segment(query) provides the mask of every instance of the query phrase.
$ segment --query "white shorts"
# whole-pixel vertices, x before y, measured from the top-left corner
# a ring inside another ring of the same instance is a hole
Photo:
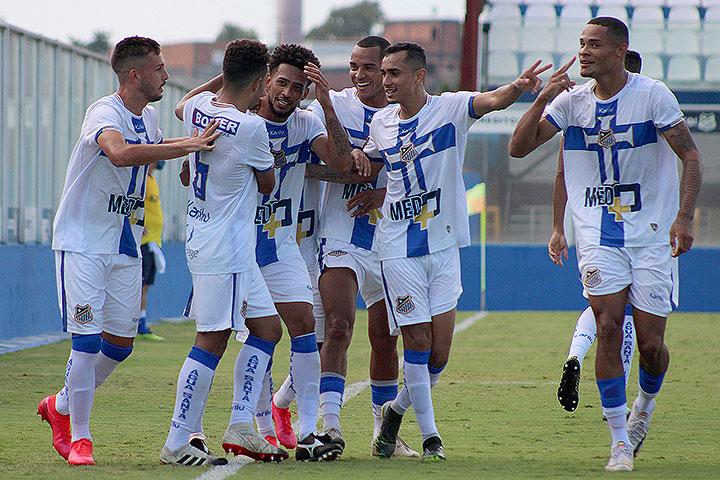
[[[193,319],[196,323],[197,332],[221,331],[226,329],[241,330],[245,329],[245,318],[256,318],[277,315],[272,299],[258,267],[254,265],[252,269],[244,272],[228,274],[192,274],[193,288],[184,313],[186,317]]]
[[[402,326],[431,322],[433,316],[453,310],[462,291],[459,250],[456,246],[441,251],[418,257],[390,259],[381,261],[381,267],[390,331],[391,335],[398,335]]]
[[[363,299],[368,307],[385,298],[380,270],[380,262],[377,252],[370,251],[346,242],[328,238],[322,238],[320,245],[320,269],[321,275],[328,268],[348,268],[355,272],[357,282]]]
[[[136,336],[140,311],[142,275],[142,260],[122,254],[86,254],[75,252],[55,251],[56,277],[59,304],[63,322],[63,328],[66,332],[85,335],[98,334],[104,331],[116,336],[132,338]]]
[[[282,258],[278,261],[260,268],[260,270],[269,290],[273,302],[278,303],[301,302],[313,304],[313,290],[307,266],[298,249],[295,249],[296,255],[292,253]]]
[[[628,300],[632,305],[640,310],[663,317],[667,316],[677,305],[677,292],[675,286],[677,279],[677,259],[672,258],[670,244],[640,247],[613,247],[589,245],[577,248],[578,264],[584,289],[589,295],[604,295],[616,293],[630,285]]]

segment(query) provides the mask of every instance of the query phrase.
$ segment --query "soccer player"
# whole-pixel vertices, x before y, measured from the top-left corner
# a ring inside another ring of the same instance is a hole
[[[342,451],[341,445],[314,435],[319,400],[320,364],[313,313],[313,290],[307,267],[299,250],[296,237],[298,215],[305,176],[305,168],[313,151],[325,164],[338,171],[348,171],[355,165],[347,135],[335,115],[329,94],[327,81],[319,69],[319,61],[309,49],[296,44],[282,44],[275,48],[269,62],[270,73],[258,113],[265,121],[275,162],[276,186],[272,193],[260,197],[256,214],[257,236],[256,258],[269,289],[276,307],[287,327],[291,340],[290,376],[288,383],[297,398],[299,427],[296,439],[289,421],[278,426],[278,440],[288,448],[296,447],[296,460],[334,460]],[[313,113],[298,108],[301,101],[308,95],[310,82],[315,84],[316,97],[326,113],[327,129]],[[260,434],[271,435],[272,424],[258,417]],[[361,172],[370,165],[360,165]]]
[[[156,274],[164,274],[166,263],[165,258],[161,249],[162,243],[163,215],[160,199],[159,187],[153,173],[160,170],[164,167],[164,161],[159,161],[149,165],[147,173],[146,186],[145,215],[145,223],[141,242],[142,264],[142,288],[140,318],[138,324],[138,335],[142,338],[161,342],[164,338],[152,332],[148,324],[146,316],[147,297],[149,289],[154,283]]]
[[[477,119],[488,112],[505,108],[518,99],[523,92],[539,88],[541,81],[537,76],[548,68],[537,61],[515,81],[490,92],[462,92],[428,95],[424,86],[427,65],[423,48],[416,43],[400,42],[388,46],[382,63],[383,85],[391,106],[376,113],[371,121],[369,140],[365,150],[369,157],[384,160],[387,173],[387,191],[376,236],[390,327],[393,334],[403,334],[405,387],[384,411],[382,428],[375,442],[379,455],[386,458],[392,455],[403,414],[412,404],[423,439],[423,459],[428,461],[445,460],[445,453],[435,421],[431,393],[448,361],[454,326],[457,301],[461,292],[459,248],[469,245],[470,239],[462,172],[468,130]]]
[[[382,422],[381,409],[383,404],[394,399],[398,392],[398,380],[397,337],[389,334],[380,269],[380,264],[374,239],[377,222],[382,216],[377,208],[368,214],[353,216],[346,203],[359,192],[383,196],[386,179],[383,161],[372,164],[371,178],[359,175],[355,172],[343,173],[331,172],[326,166],[307,166],[307,175],[311,178],[331,182],[324,185],[323,206],[320,225],[321,261],[319,286],[326,318],[316,318],[318,336],[324,343],[321,351],[320,406],[323,419],[323,434],[345,448],[339,418],[343,399],[347,366],[347,351],[351,341],[355,319],[356,298],[359,289],[368,308],[368,332],[371,344],[370,373],[372,411],[374,420],[373,441],[377,436]],[[389,42],[380,36],[368,36],[358,42],[351,52],[349,76],[354,87],[329,93],[339,120],[347,132],[355,153],[360,154],[369,134],[369,126],[374,114],[389,104],[382,85],[381,62]],[[398,437],[395,456],[418,456]],[[325,118],[323,109],[317,100],[308,107],[325,123]],[[289,414],[288,410],[277,405],[280,400],[275,400],[275,416]],[[276,398],[282,399],[282,388]]]
[[[563,367],[563,372],[557,394],[558,400],[565,410],[572,412],[577,408],[579,400],[579,386],[582,364],[586,355],[595,339],[596,333],[595,317],[592,312],[592,308],[588,306],[578,318],[572,338],[567,359]],[[553,193],[553,230],[548,245],[548,252],[552,262],[557,265],[563,266],[563,258],[567,260],[568,256],[567,251],[568,246],[564,231],[564,217],[567,200],[567,194],[565,182],[561,139],[561,146],[559,154]],[[622,359],[626,386],[628,381],[635,347],[635,333],[631,306],[626,304],[623,327],[623,341],[621,349]],[[639,53],[628,49],[625,55],[625,68],[628,72],[640,73],[642,61]]]
[[[130,37],[122,40],[114,47],[110,63],[120,82],[116,92],[97,101],[88,108],[82,127],[80,137],[71,154],[63,192],[54,222],[53,249],[55,253],[57,290],[64,330],[72,334],[72,347],[66,369],[65,385],[61,391],[42,400],[37,413],[52,426],[54,449],[72,465],[94,465],[93,446],[89,423],[95,390],[132,351],[140,309],[141,279],[140,237],[143,229],[145,188],[147,165],[158,160],[177,158],[192,152],[213,150],[212,142],[217,136],[212,127],[201,135],[188,138],[163,140],[155,110],[147,104],[161,99],[168,76],[159,44],[150,38]]]
[[[227,463],[210,454],[204,442],[202,419],[216,368],[226,348],[231,331],[245,326],[250,333],[235,361],[233,398],[229,425],[223,439],[223,448],[237,455],[245,455],[259,461],[279,461],[288,458],[288,453],[269,443],[255,432],[253,422],[265,372],[282,333],[279,319],[268,290],[252,254],[255,246],[254,218],[258,193],[267,194],[274,188],[273,159],[268,147],[268,136],[262,119],[247,112],[260,98],[267,75],[268,48],[260,42],[244,39],[230,42],[225,51],[222,75],[190,91],[179,103],[175,112],[189,130],[207,128],[215,122],[221,135],[214,151],[193,155],[189,162],[189,176],[193,185],[188,190],[186,256],[193,283],[193,289],[184,314],[196,321],[197,331],[194,343],[179,373],[175,406],[168,437],[160,455],[162,463],[189,466]]]
[[[579,270],[597,323],[597,349],[595,370],[602,405],[612,436],[610,459],[605,468],[609,471],[633,470],[633,451],[638,452],[644,440],[669,361],[669,353],[664,341],[666,318],[672,307],[672,259],[689,250],[693,241],[693,216],[702,176],[700,156],[674,96],[662,82],[625,71],[624,59],[629,40],[626,24],[614,17],[599,17],[590,20],[581,33],[579,55],[581,76],[593,79],[576,89],[566,73],[574,58],[552,75],[547,85],[518,123],[510,142],[510,155],[523,157],[562,130],[564,134],[563,154],[569,207],[575,228]],[[632,305],[640,358],[639,393],[626,421],[626,397],[621,355],[623,312],[628,300]],[[678,181],[676,154],[683,163],[682,182]]]

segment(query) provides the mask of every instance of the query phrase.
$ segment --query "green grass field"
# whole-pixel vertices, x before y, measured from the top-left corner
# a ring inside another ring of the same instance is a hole
[[[347,446],[341,461],[328,464],[297,464],[292,459],[280,464],[250,464],[243,467],[231,478],[254,477],[291,479],[320,478],[539,478],[580,478],[607,477],[603,469],[609,450],[609,434],[601,416],[591,357],[585,363],[579,409],[570,415],[558,405],[555,394],[576,314],[566,312],[491,313],[455,338],[451,359],[439,386],[433,392],[437,420],[448,454],[447,463],[426,465],[415,459],[378,460],[368,454],[372,431],[369,388],[349,401],[342,413]],[[52,450],[50,428],[35,415],[38,400],[60,388],[70,344],[65,342],[0,356],[0,363],[5,379],[0,397],[0,478],[114,478],[193,479],[208,469],[161,466],[157,457],[166,435],[172,412],[177,374],[191,344],[194,331],[191,323],[157,325],[155,331],[168,339],[163,343],[138,342],[133,354],[97,393],[92,419],[97,467],[71,468]],[[634,478],[720,478],[720,349],[716,343],[720,314],[676,314],[671,317],[667,335],[671,364],[646,443],[635,464]],[[206,413],[205,428],[211,447],[219,454],[221,437],[227,424],[232,393],[232,366],[240,344],[233,341],[219,367]],[[358,321],[349,361],[348,384],[368,378],[368,347],[364,314]],[[274,367],[276,382],[281,382],[287,369],[288,341],[286,335],[276,351]],[[411,411],[406,417],[401,435],[418,449],[420,435]],[[636,396],[637,365],[635,361],[628,398]]]

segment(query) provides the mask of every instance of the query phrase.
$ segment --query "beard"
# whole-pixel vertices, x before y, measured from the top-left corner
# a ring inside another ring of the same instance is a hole
[[[273,115],[284,120],[288,118],[295,110],[295,108],[294,108],[288,112],[287,113],[276,110],[272,102],[268,98],[268,105]]]

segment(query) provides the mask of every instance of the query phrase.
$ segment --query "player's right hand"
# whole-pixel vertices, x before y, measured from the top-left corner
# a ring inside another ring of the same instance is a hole
[[[558,70],[552,74],[546,85],[541,92],[538,97],[548,102],[552,101],[557,96],[563,91],[570,91],[577,83],[571,80],[567,72],[574,63],[577,56],[573,56],[569,61]]]
[[[564,234],[556,231],[553,231],[548,244],[548,253],[551,260],[555,265],[564,266],[563,259],[568,261],[568,246],[566,238]]]
[[[190,183],[190,176],[189,161],[187,158],[183,161],[181,170],[179,174],[179,178],[183,186],[187,187]]]
[[[381,208],[383,204],[386,192],[385,188],[380,189],[372,189],[363,191],[358,193],[348,200],[347,204],[347,209],[351,214],[352,217],[361,217],[370,213],[372,210]]]
[[[371,175],[372,171],[370,161],[361,149],[357,148],[354,148],[351,153],[353,161],[353,170],[357,172],[360,176],[367,177]]]
[[[216,120],[212,120],[205,129],[202,134],[198,134],[198,129],[194,129],[192,136],[187,139],[185,146],[187,149],[187,153],[192,153],[198,151],[211,151],[215,148],[214,141],[223,133],[220,131],[216,131],[219,124]]]

